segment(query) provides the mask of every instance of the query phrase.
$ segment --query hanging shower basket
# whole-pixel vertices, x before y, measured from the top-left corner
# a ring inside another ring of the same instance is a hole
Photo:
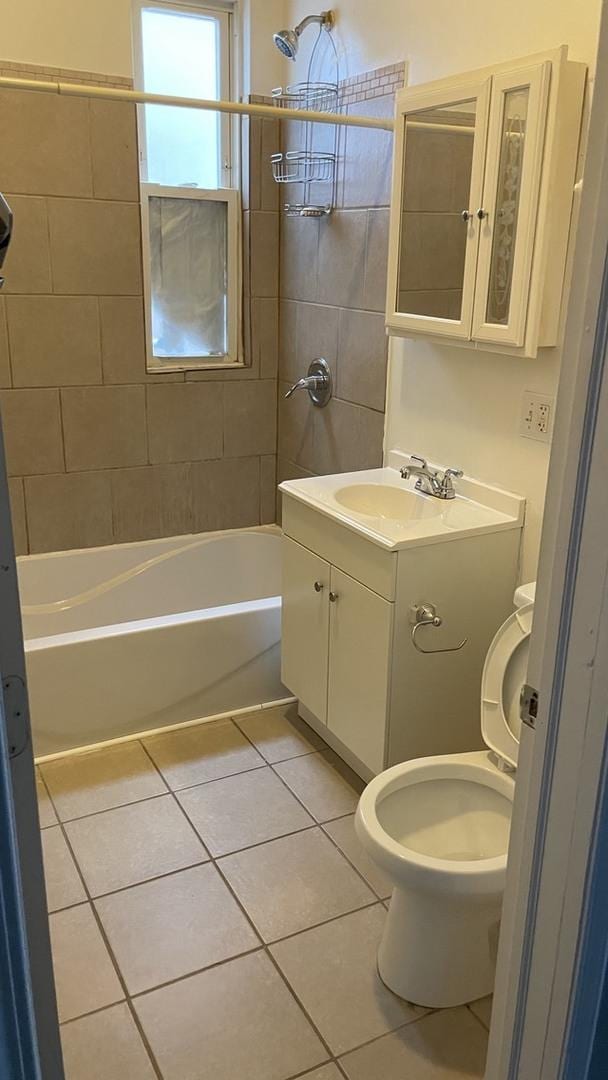
[[[336,157],[333,153],[302,150],[272,154],[271,160],[274,179],[278,183],[288,184],[299,183],[332,183],[334,178]]]
[[[272,98],[280,107],[321,112],[331,112],[336,111],[338,103],[338,87],[336,83],[326,82],[304,82],[288,86],[284,89],[282,87],[276,88],[272,91]]]

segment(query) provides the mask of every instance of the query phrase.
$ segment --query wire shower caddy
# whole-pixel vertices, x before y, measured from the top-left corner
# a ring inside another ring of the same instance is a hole
[[[274,180],[279,184],[300,185],[299,198],[284,203],[284,211],[288,216],[319,217],[331,213],[335,200],[336,169],[338,154],[338,127],[326,129],[320,136],[314,123],[304,122],[300,148],[273,154],[271,160]],[[339,100],[339,67],[337,53],[331,32],[320,30],[311,54],[306,81],[273,90],[271,95],[279,108],[332,113],[337,111]],[[312,75],[319,60],[318,53],[320,42],[328,38],[331,43],[331,63],[334,77],[332,81],[313,80]],[[325,190],[314,189],[311,185],[325,185]],[[327,130],[331,132],[331,143],[327,145]],[[322,137],[326,145],[319,145]],[[325,194],[324,199],[314,197]]]

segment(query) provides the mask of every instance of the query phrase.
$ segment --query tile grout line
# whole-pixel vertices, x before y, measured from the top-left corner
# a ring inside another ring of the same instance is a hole
[[[82,884],[87,901],[86,902],[94,919],[119,983],[124,995],[124,999],[137,1029],[153,1069],[157,1076],[157,1080],[163,1080],[162,1074],[139,1020],[131,1004],[127,986],[97,911],[92,897],[66,831],[62,823],[60,822],[63,837],[69,851]],[[56,814],[57,810],[53,798],[48,794]],[[109,1008],[118,1002],[108,1003],[104,1008]],[[83,1018],[74,1016],[74,1020]]]
[[[213,859],[213,864],[243,915],[251,927],[256,937],[260,940],[263,951],[281,978],[284,984],[306,1018],[332,1060],[334,1059],[331,1049],[310,1017],[293,989],[274,960],[269,948],[263,940],[258,930],[250,916],[221,869]],[[175,800],[185,817],[185,812],[176,797]]]

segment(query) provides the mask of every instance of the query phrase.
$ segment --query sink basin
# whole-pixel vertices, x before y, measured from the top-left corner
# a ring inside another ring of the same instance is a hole
[[[353,484],[334,491],[334,499],[340,506],[365,516],[399,522],[403,522],[436,516],[440,514],[445,507],[445,503],[430,496],[426,497],[392,485],[382,484]]]

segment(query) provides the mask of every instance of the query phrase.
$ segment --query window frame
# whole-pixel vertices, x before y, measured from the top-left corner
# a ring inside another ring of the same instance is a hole
[[[155,374],[180,371],[245,368],[242,344],[242,287],[240,201],[238,182],[238,126],[233,116],[220,112],[221,179],[225,186],[214,188],[206,188],[166,185],[150,182],[147,177],[146,105],[137,105],[138,156],[142,242],[142,260],[146,342],[146,370]],[[201,198],[222,201],[227,204],[227,351],[224,357],[195,356],[189,357],[158,357],[154,355],[152,332],[150,241],[149,226],[149,199],[153,196],[176,198]],[[170,11],[213,16],[220,23],[220,99],[232,100],[236,92],[236,62],[238,58],[235,3],[227,0],[133,0],[133,34],[134,86],[145,91],[142,22],[142,10]]]
[[[219,188],[209,189],[166,186],[140,182],[140,193],[142,233],[142,251],[147,370],[156,373],[167,371],[184,371],[202,368],[222,368],[240,365],[239,348],[239,216],[239,192],[234,188]],[[152,331],[152,294],[149,216],[149,200],[153,197],[224,202],[227,206],[227,280],[226,285],[227,307],[227,351],[223,358],[218,356],[160,357],[154,355]]]

